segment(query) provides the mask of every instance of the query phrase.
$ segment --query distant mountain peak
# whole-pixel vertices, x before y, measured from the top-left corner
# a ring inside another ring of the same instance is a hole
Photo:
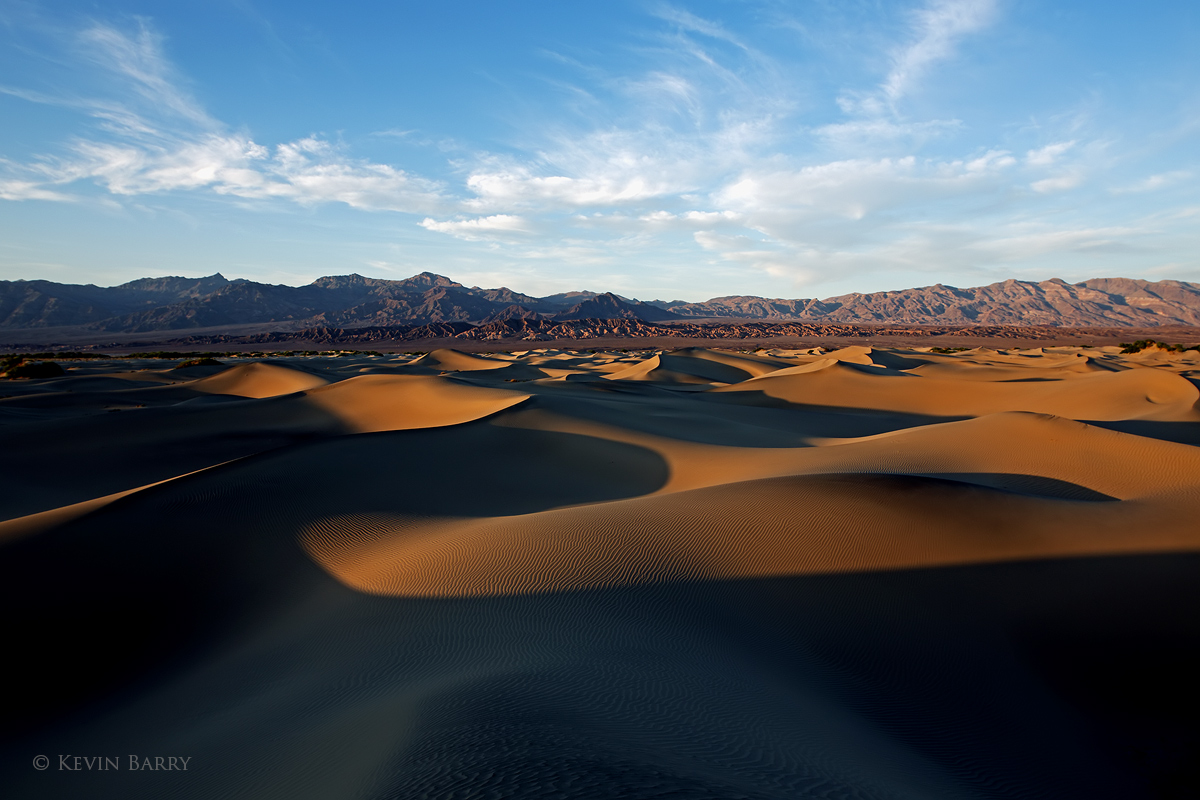
[[[407,284],[416,285],[456,287],[466,288],[463,285],[445,276],[427,271],[425,271],[399,282]]]
[[[558,320],[603,319],[636,319],[649,322],[677,319],[678,315],[668,310],[646,303],[639,302],[631,303],[626,302],[612,292],[608,292],[594,296],[576,304],[567,310],[553,316]]]
[[[356,273],[352,273],[344,275],[333,275],[320,277],[313,281],[309,286],[328,288],[352,286],[361,286],[375,281],[375,279],[370,279]]]
[[[480,324],[487,324],[493,322],[511,319],[541,319],[543,315],[537,312],[519,305],[514,304],[493,313],[483,319]]]

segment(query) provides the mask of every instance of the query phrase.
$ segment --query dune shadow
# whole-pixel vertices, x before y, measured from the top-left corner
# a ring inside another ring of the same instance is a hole
[[[541,595],[449,600],[379,598],[355,594],[305,571],[258,575],[289,600],[268,606],[197,582],[139,584],[175,603],[223,611],[207,642],[195,639],[173,669],[126,684],[118,700],[41,730],[26,746],[45,749],[186,740],[198,762],[214,765],[171,784],[171,776],[103,775],[88,782],[92,797],[127,797],[170,788],[181,797],[230,796],[250,791],[262,797],[337,796],[444,797],[463,786],[503,787],[508,796],[545,796],[549,787],[570,786],[572,797],[786,798],[824,796],[1143,798],[1189,796],[1199,706],[1191,687],[1200,664],[1200,557],[1192,553],[1033,561],[874,573],[678,582]],[[78,797],[81,781],[42,775],[7,765],[7,783],[49,797]],[[359,750],[370,754],[332,795],[306,783]],[[315,748],[290,733],[298,725],[328,746]],[[338,723],[324,728],[309,709],[330,709]],[[170,614],[141,610],[145,622],[166,623]],[[247,581],[227,562],[224,580]]]
[[[329,436],[353,432],[335,415],[309,404],[301,421],[279,414],[280,398],[252,399],[197,394],[170,406],[135,408],[72,417],[35,419],[0,429],[0,447],[21,457],[0,460],[0,477],[10,488],[0,500],[0,519],[10,519],[135,488],[236,459]]]
[[[459,517],[526,514],[551,508],[644,495],[661,488],[669,479],[669,466],[656,452],[638,446],[572,434],[492,426],[486,419],[453,427],[339,436],[286,446],[142,490],[55,529],[0,545],[0,602],[6,607],[5,644],[21,657],[10,661],[9,678],[23,690],[10,699],[0,724],[0,741],[107,698],[117,698],[178,668],[193,653],[271,609],[286,608],[313,585],[330,581],[296,545],[296,532],[316,518],[394,513]],[[432,481],[448,488],[435,494],[412,489]],[[66,663],[78,666],[64,682],[60,667]],[[279,499],[279,492],[305,499],[293,505]]]
[[[1123,420],[1112,421],[1088,421],[1089,425],[1129,434],[1166,441],[1196,446],[1200,446],[1200,422],[1184,421]]]
[[[1022,495],[1068,500],[1095,502],[1119,502],[1118,498],[1069,481],[1038,475],[1007,473],[919,473],[923,477],[991,488]]]
[[[907,378],[918,377],[905,372],[899,368],[881,364],[865,364],[849,361],[838,361],[840,365],[858,372],[878,377],[897,378]]]
[[[604,381],[599,392],[578,392],[561,384],[521,387],[534,395],[534,399],[525,405],[525,409],[543,408],[565,416],[594,421],[657,437],[706,444],[747,448],[809,447],[813,438],[855,438],[962,419],[828,406],[800,405],[768,398],[771,402],[748,402],[727,399],[734,394],[697,392],[680,393],[659,389],[642,390],[624,387],[656,386],[650,383]]]
[[[974,418],[970,415],[947,416],[901,412],[891,410],[796,403],[769,395],[763,390],[730,392],[708,392],[694,396],[699,400],[713,403],[784,410],[822,420],[829,425],[821,435],[831,438],[852,438],[874,435],[909,428],[961,421]]]

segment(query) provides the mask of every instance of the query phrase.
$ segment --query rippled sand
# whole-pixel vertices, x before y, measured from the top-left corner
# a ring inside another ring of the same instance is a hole
[[[417,356],[293,358],[171,369],[154,362],[81,362],[60,379],[0,382],[0,567],[11,671],[2,779],[19,797],[766,798],[1160,797],[1187,785],[1198,745],[1193,680],[1200,663],[1200,357],[1077,347],[949,352],[851,347],[838,350],[463,353],[445,350]],[[188,771],[129,772],[128,755],[189,757]],[[120,770],[63,771],[59,754],[120,757]],[[45,772],[30,766],[39,753],[52,758]]]

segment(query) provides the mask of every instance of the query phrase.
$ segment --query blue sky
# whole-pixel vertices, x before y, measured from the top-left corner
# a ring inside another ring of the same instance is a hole
[[[967,287],[1004,279],[1131,277],[1200,280],[1200,3],[1045,0],[597,2],[440,2],[338,3],[211,0],[0,2],[0,277],[112,284],[143,276],[212,274],[299,285],[327,273],[399,278],[429,269],[466,283],[542,294],[586,287],[646,298],[698,300],[725,294],[807,297],[945,283]]]

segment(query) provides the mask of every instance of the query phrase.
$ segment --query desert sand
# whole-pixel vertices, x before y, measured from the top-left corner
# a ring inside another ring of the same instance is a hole
[[[1200,354],[1109,347],[979,348],[958,352],[853,346],[836,349],[561,351],[245,359],[174,369],[172,361],[76,361],[62,378],[0,381],[0,574],[9,680],[3,732],[5,796],[49,798],[852,798],[1182,798],[1194,783],[1200,624]],[[130,770],[131,756],[188,758],[185,769]]]

